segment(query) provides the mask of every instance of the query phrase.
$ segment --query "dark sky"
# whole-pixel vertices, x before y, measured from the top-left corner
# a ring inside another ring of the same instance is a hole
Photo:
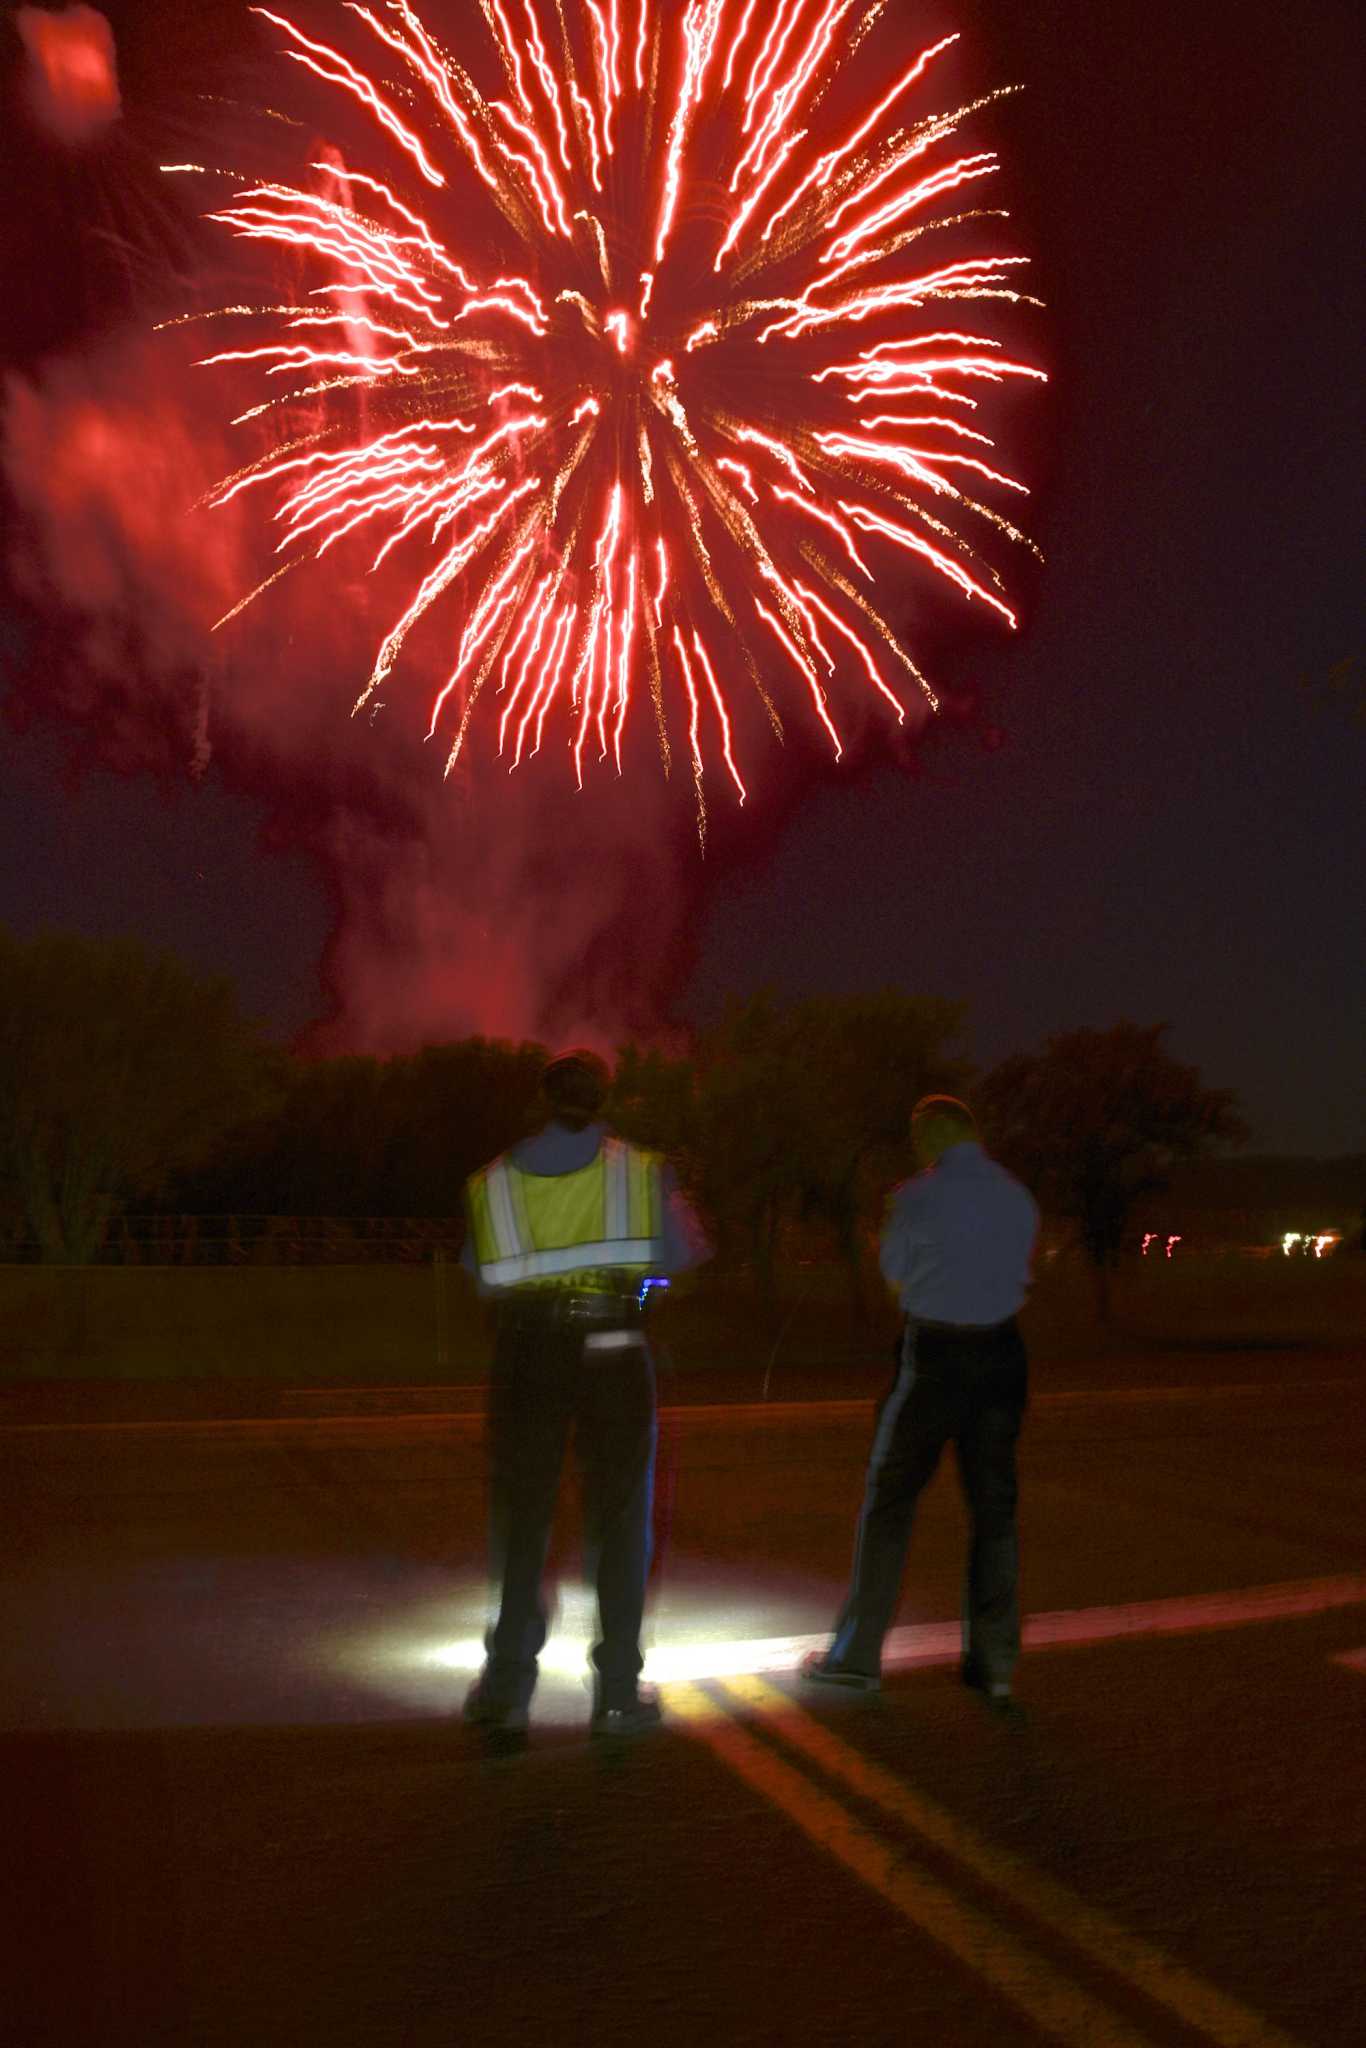
[[[898,985],[969,1000],[974,1051],[985,1060],[1078,1024],[1170,1019],[1172,1049],[1243,1095],[1259,1149],[1330,1153],[1366,1149],[1363,873],[1366,721],[1360,590],[1359,207],[1352,158],[1363,65],[1353,6],[1222,6],[973,0],[949,11],[974,40],[978,78],[1028,87],[996,120],[1013,206],[1049,307],[1036,336],[1055,383],[1018,456],[1039,487],[1032,527],[1049,560],[1025,588],[1024,631],[1005,647],[986,634],[945,646],[939,672],[976,702],[972,715],[924,744],[912,770],[868,758],[843,780],[823,771],[768,831],[714,844],[696,900],[695,959],[674,1007],[687,1020],[768,981],[795,992]],[[261,807],[210,775],[172,795],[148,778],[92,772],[71,792],[58,731],[0,736],[0,922],[136,931],[234,975],[248,1004],[287,1032],[320,1009],[319,962],[333,907],[316,866],[260,847]],[[38,236],[87,198],[51,152],[10,141],[1,225],[33,285],[9,320],[8,362],[30,373],[44,355],[100,346],[109,314],[100,247],[72,217],[59,262],[37,272]],[[108,9],[119,37],[129,113],[170,87],[157,60],[160,0]],[[12,621],[2,658],[18,670],[32,653]]]

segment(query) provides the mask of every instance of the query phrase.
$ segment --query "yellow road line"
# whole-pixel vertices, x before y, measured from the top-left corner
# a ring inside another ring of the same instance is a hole
[[[744,1705],[773,1713],[765,1728],[830,1775],[949,1855],[1048,1927],[1224,2048],[1297,2048],[1291,2037],[1186,1969],[1014,1853],[986,1841],[957,1818],[840,1739],[778,1689],[758,1678],[740,1677],[719,1681],[728,1693]]]
[[[1134,2030],[1108,2007],[908,1859],[903,1849],[880,1839],[848,1813],[840,1803],[739,1726],[699,1688],[682,1682],[666,1689],[671,1712],[739,1776],[785,1814],[815,1843],[887,1900],[901,1916],[988,1983],[1044,2030],[1072,2047],[1151,2048],[1151,2038]]]

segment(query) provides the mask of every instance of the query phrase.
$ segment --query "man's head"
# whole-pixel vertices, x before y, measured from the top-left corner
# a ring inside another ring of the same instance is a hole
[[[917,1163],[923,1167],[932,1166],[951,1147],[967,1140],[976,1141],[979,1135],[974,1117],[965,1102],[947,1095],[937,1094],[924,1097],[914,1106],[911,1124],[912,1141]]]
[[[546,1066],[541,1083],[542,1093],[555,1119],[573,1130],[582,1130],[599,1115],[610,1088],[610,1073],[605,1063],[588,1049],[577,1048],[556,1057]]]

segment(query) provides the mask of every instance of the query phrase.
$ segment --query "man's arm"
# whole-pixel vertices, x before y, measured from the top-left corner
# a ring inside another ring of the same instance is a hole
[[[695,1210],[680,1188],[674,1168],[667,1164],[662,1168],[660,1236],[662,1255],[658,1263],[662,1271],[669,1275],[677,1275],[700,1265],[712,1256],[712,1248]]]
[[[880,1268],[889,1286],[900,1296],[914,1269],[917,1251],[922,1240],[919,1225],[920,1192],[914,1181],[909,1181],[894,1189],[890,1198],[880,1240],[879,1255]]]

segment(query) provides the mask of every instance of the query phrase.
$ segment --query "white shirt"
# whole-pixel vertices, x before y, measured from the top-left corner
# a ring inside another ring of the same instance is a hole
[[[1003,1321],[1020,1309],[1026,1295],[1039,1219],[1037,1206],[1029,1192],[974,1141],[964,1141],[947,1149],[936,1165],[902,1184],[892,1195],[880,1244],[880,1268],[910,1317],[948,1323],[990,1325]]]

